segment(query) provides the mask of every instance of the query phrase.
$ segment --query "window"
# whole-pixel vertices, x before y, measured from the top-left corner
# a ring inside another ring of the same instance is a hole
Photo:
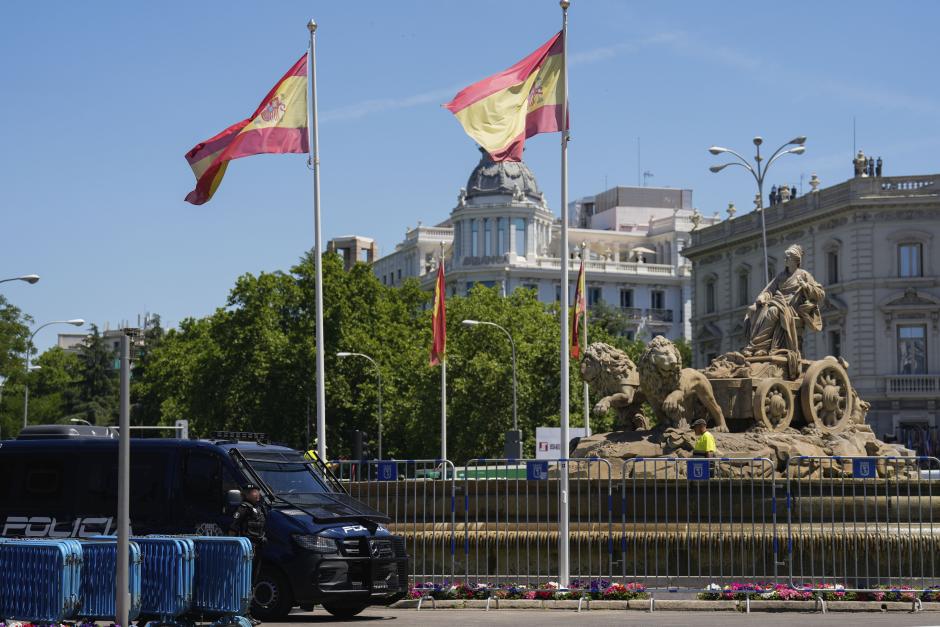
[[[587,287],[587,303],[589,307],[592,307],[602,300],[602,289],[599,287]]]
[[[906,243],[898,245],[899,263],[899,277],[918,277],[923,276],[922,269],[922,245],[919,243]]]
[[[561,298],[561,286],[559,285],[555,285],[555,302],[560,302]]]
[[[525,283],[521,285],[523,289],[531,290],[538,294],[538,285],[536,284],[529,283]]]
[[[629,308],[633,307],[633,289],[620,289],[620,308]]]
[[[922,325],[900,325],[897,330],[898,358],[898,373],[903,374],[927,374],[926,327]]]
[[[750,299],[749,295],[750,289],[749,283],[750,281],[749,272],[745,271],[741,271],[738,275],[738,306],[746,306],[750,304]]]
[[[656,309],[665,309],[665,293],[660,290],[653,290],[651,293],[651,308]]]
[[[491,256],[493,253],[492,249],[493,245],[492,230],[492,220],[488,218],[483,218],[484,256]]]
[[[397,271],[397,278],[398,282],[400,282],[402,277],[402,271],[403,270],[399,269]]]
[[[839,258],[838,251],[833,250],[827,253],[827,272],[828,284],[835,284],[839,282]]]
[[[503,217],[497,219],[497,248],[496,255],[502,255],[508,252],[507,227],[507,218],[501,218]]]
[[[713,279],[706,283],[706,313],[714,313],[716,308],[716,283]]]
[[[222,512],[223,500],[220,459],[213,455],[192,450],[184,459],[185,465],[182,484],[184,501],[191,512],[197,515],[214,515]]]
[[[526,252],[526,242],[525,219],[521,218],[517,218],[513,220],[516,229],[515,240],[516,249],[515,251],[517,255],[524,256]]]
[[[834,357],[841,357],[841,331],[829,331],[829,354]]]
[[[470,220],[471,243],[471,247],[470,256],[479,256],[478,241],[478,229],[477,220]]]

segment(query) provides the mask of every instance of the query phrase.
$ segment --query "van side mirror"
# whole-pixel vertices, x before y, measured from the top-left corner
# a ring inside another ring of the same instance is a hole
[[[231,508],[238,507],[241,503],[243,499],[240,490],[228,490],[226,494],[226,502],[227,506]]]

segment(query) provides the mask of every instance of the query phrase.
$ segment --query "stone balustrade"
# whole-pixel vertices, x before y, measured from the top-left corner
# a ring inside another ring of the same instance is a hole
[[[899,397],[904,396],[914,396],[935,395],[940,393],[940,375],[890,375],[885,377],[885,391],[887,395]]]

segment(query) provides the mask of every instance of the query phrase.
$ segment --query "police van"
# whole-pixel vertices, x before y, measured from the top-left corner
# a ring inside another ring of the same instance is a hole
[[[353,499],[325,466],[288,447],[266,443],[262,434],[219,432],[207,440],[131,438],[130,522],[133,534],[226,534],[241,498],[240,488],[250,482],[260,486],[268,511],[261,569],[257,578],[252,614],[263,620],[281,620],[296,605],[308,610],[318,603],[336,617],[353,617],[369,605],[390,604],[407,593],[408,560],[403,539],[386,530],[387,516]],[[118,441],[115,432],[104,427],[46,425],[23,428],[16,440],[0,441],[0,535],[8,537],[85,537],[116,533]]]

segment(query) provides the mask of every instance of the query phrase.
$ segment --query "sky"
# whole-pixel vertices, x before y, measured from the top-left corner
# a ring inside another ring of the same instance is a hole
[[[302,155],[263,155],[234,161],[214,199],[198,208],[182,201],[195,182],[183,156],[192,146],[251,114],[266,93],[307,48],[307,20],[316,19],[320,124],[322,226],[324,239],[352,233],[376,238],[382,253],[391,251],[410,227],[444,221],[480,155],[451,114],[441,108],[459,89],[515,63],[560,30],[561,12],[555,0],[446,2],[400,0],[395,2],[175,2],[23,2],[6,5],[0,27],[0,279],[30,273],[42,275],[39,284],[0,283],[0,293],[31,316],[36,324],[77,316],[111,329],[146,312],[159,313],[168,327],[222,306],[238,275],[288,269],[314,244],[311,174]],[[853,119],[858,147],[883,159],[886,176],[940,172],[940,84],[935,80],[940,4],[932,2],[632,2],[573,0],[569,15],[569,72],[572,137],[569,150],[570,199],[638,182],[638,172],[648,171],[650,186],[691,188],[695,207],[708,216],[734,202],[741,213],[751,207],[756,184],[743,169],[708,172],[719,160],[706,152],[714,143],[752,153],[751,137],[761,135],[770,150],[798,135],[808,136],[806,155],[785,157],[774,165],[767,183],[805,185],[814,172],[826,187],[852,176]],[[556,213],[560,215],[559,135],[528,139],[525,158]],[[57,332],[75,328],[52,326],[36,336],[40,350],[54,344]]]

